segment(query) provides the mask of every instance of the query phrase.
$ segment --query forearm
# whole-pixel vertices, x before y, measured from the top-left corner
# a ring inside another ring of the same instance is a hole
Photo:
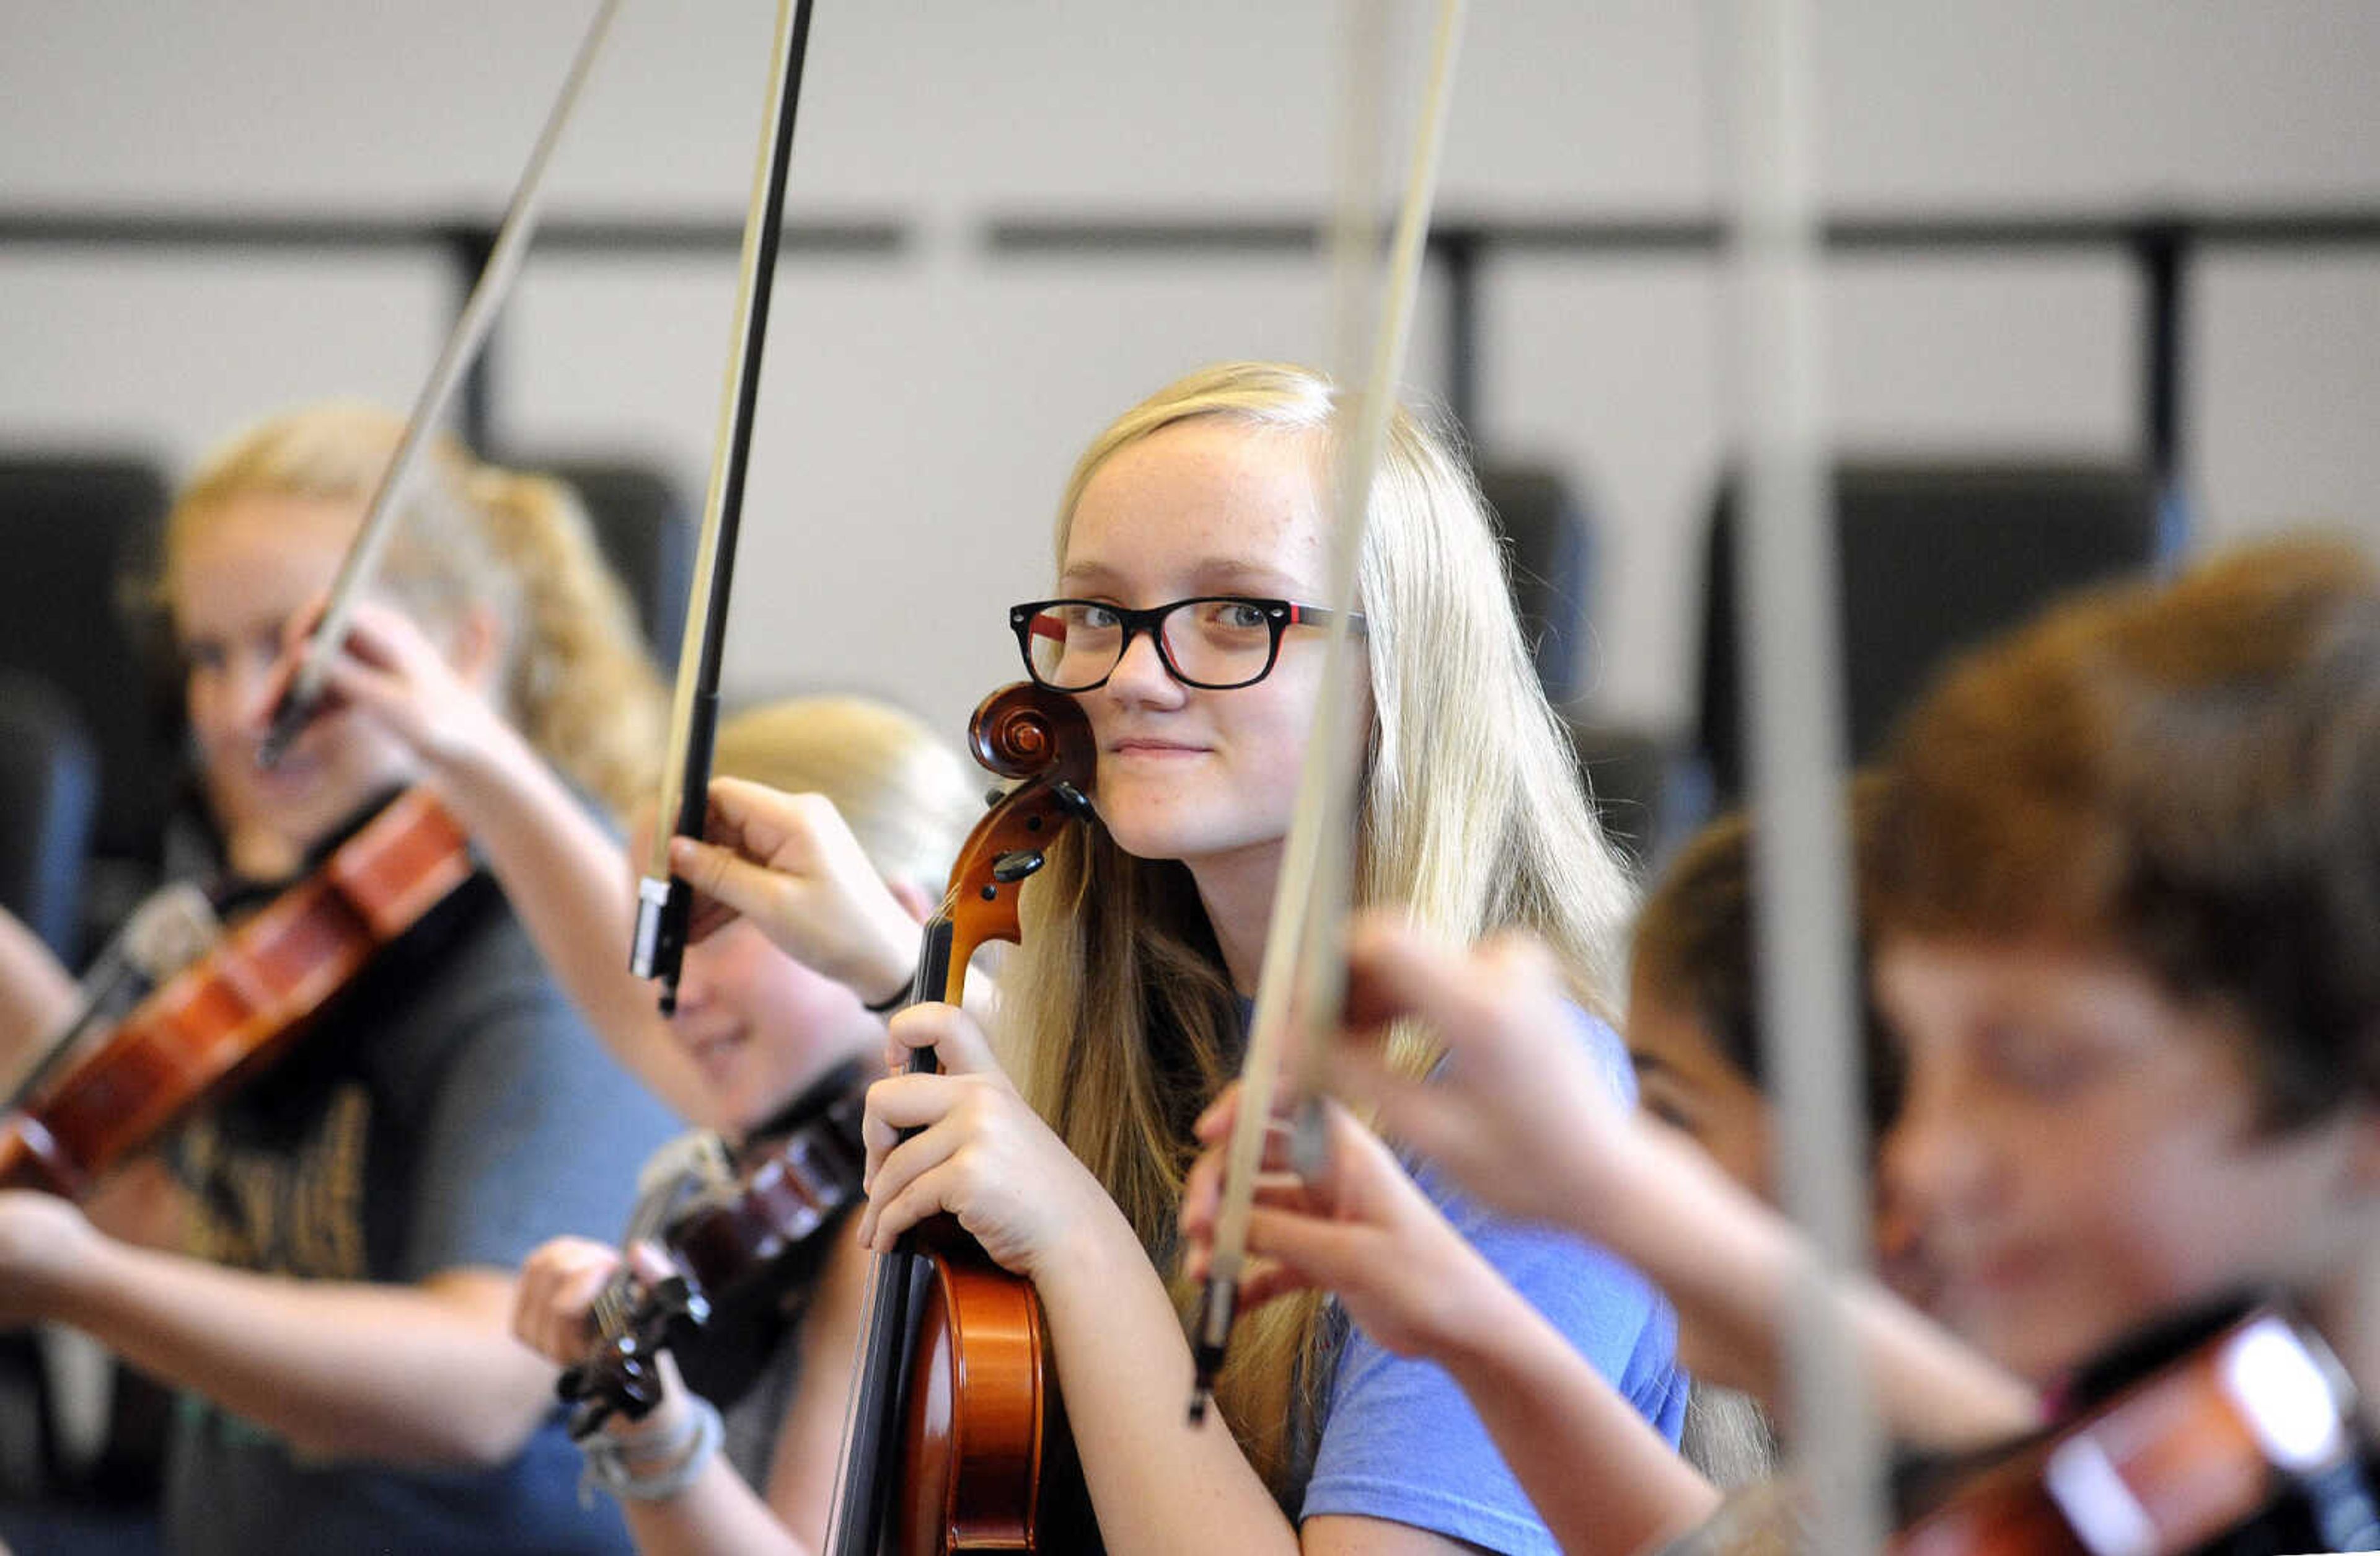
[[[509,1281],[492,1271],[452,1271],[417,1287],[306,1282],[229,1270],[184,1257],[98,1238],[54,1316],[87,1331],[134,1366],[282,1434],[302,1453],[400,1462],[493,1465],[515,1453],[551,1406],[552,1370],[512,1340],[506,1329]]]
[[[1785,1315],[1814,1253],[1795,1227],[1743,1193],[1696,1151],[1643,1124],[1634,1124],[1625,1184],[1579,1199],[1574,1227],[1636,1265],[1670,1297],[1690,1343],[1689,1362],[1715,1382],[1746,1391],[1777,1412],[1783,1390]],[[1838,1312],[1850,1326],[1888,1428],[1898,1437],[1930,1445],[1958,1446],[1998,1438],[2030,1428],[2038,1418],[2037,1400],[2024,1385],[1872,1282],[1838,1282],[1833,1292]]]
[[[631,975],[626,963],[636,908],[629,866],[621,848],[525,742],[504,726],[501,736],[442,769],[442,791],[498,880],[549,968],[613,1056],[684,1118],[715,1127],[714,1104],[698,1071],[674,1042],[658,1012],[653,986]]]
[[[1195,1429],[1185,1423],[1193,1362],[1171,1298],[1120,1214],[1114,1214],[1038,1281],[1066,1410],[1106,1548],[1111,1553],[1296,1551],[1299,1538],[1215,1410]]]
[[[1507,1464],[1564,1550],[1577,1556],[1625,1556],[1702,1522],[1718,1503],[1717,1493],[1544,1317],[1501,1280],[1493,1280],[1464,1310],[1465,1331],[1443,1347],[1436,1357],[1460,1385]]]

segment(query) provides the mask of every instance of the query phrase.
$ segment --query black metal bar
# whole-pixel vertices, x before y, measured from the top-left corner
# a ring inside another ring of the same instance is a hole
[[[2159,504],[2159,546],[2165,555],[2178,555],[2187,542],[2189,510],[2182,483],[2186,426],[2186,298],[2192,238],[2188,229],[2174,224],[2146,222],[2136,232],[2131,249],[2142,279],[2142,444]]]
[[[2146,225],[2178,229],[2197,247],[2361,247],[2380,245],[2380,210],[2345,208],[2138,214],[1934,213],[1888,215],[1837,214],[1821,226],[1825,245],[1837,251],[2127,249]],[[1323,223],[1288,214],[1237,218],[1144,213],[1110,218],[998,216],[983,227],[983,247],[1001,258],[1086,253],[1114,255],[1290,255],[1314,252],[1324,239]],[[1723,224],[1716,215],[1614,215],[1547,218],[1441,217],[1439,233],[1462,232],[1488,250],[1536,253],[1658,252],[1716,254],[1726,238]]]
[[[1833,216],[1822,224],[1822,242],[1831,253],[2123,251],[2141,268],[2144,298],[2142,380],[2143,452],[2179,517],[2179,480],[2185,463],[2184,306],[2190,259],[2208,249],[2380,248],[2380,209],[2312,207],[2257,211],[2171,211],[2143,214],[1946,213]],[[1475,435],[1479,410],[1478,269],[1491,254],[1663,254],[1717,257],[1727,236],[1718,216],[1655,213],[1512,219],[1453,217],[1440,221],[1431,241],[1451,279],[1447,390],[1451,411]],[[404,217],[0,209],[0,246],[368,250],[444,247],[460,257],[457,233],[487,231],[486,224]],[[984,224],[981,244],[993,258],[1066,256],[1232,258],[1315,254],[1326,239],[1325,224],[1293,215],[1226,217],[1144,214],[1108,218],[1003,216]],[[535,241],[548,252],[619,256],[697,255],[737,248],[742,229],[733,221],[585,217],[548,221]],[[782,251],[819,257],[890,257],[907,248],[911,231],[896,219],[859,218],[788,224],[780,230]],[[465,433],[478,443],[489,435],[493,395],[484,355],[465,392]]]
[[[499,346],[501,324],[491,324],[480,349],[466,371],[460,389],[458,432],[469,446],[483,456],[492,449],[493,430],[492,360]],[[494,227],[458,225],[448,232],[445,248],[455,282],[455,310],[466,308],[497,239]]]
[[[1478,316],[1480,273],[1485,244],[1476,229],[1460,226],[1437,226],[1430,232],[1429,248],[1439,260],[1449,287],[1446,326],[1446,399],[1448,412],[1467,438],[1479,425],[1480,355],[1483,335]]]
[[[2380,246],[2380,210],[2309,208],[2262,212],[2179,211],[2140,214],[1914,213],[1890,216],[1837,215],[1824,225],[1825,242],[1836,249],[2125,249],[2146,224],[2175,228],[2199,249]],[[476,218],[0,208],[0,245],[317,249],[421,249],[442,246],[457,227],[487,225]],[[1322,224],[1293,214],[1243,218],[1157,215],[1102,218],[1009,216],[992,218],[983,227],[983,247],[1002,256],[1066,253],[1307,253],[1322,241]],[[1485,248],[1521,252],[1716,252],[1725,235],[1718,217],[1689,214],[1609,215],[1555,218],[1449,217],[1439,226],[1475,234]],[[550,218],[537,236],[538,246],[558,251],[668,254],[735,249],[741,228],[734,220],[582,216]],[[781,241],[786,253],[879,256],[901,252],[913,238],[909,225],[894,218],[859,217],[788,223]]]
[[[2175,458],[2180,437],[2183,291],[2189,247],[2187,238],[2177,227],[2151,225],[2136,235],[2133,253],[2143,281],[2143,445],[2153,472],[2163,481],[2175,474]]]
[[[2114,251],[2128,254],[2141,273],[2143,298],[2141,376],[2143,449],[2161,495],[2164,543],[2170,553],[2184,544],[2188,524],[2181,478],[2186,460],[2185,301],[2190,261],[2203,249],[2380,247],[2380,210],[2311,209],[2150,213],[2146,215],[1938,213],[1895,215],[1837,215],[1822,223],[1822,242],[1830,253],[1967,254]],[[1718,217],[1657,216],[1440,220],[1430,248],[1447,268],[1450,289],[1445,395],[1461,425],[1477,438],[1480,331],[1478,269],[1488,254],[1663,254],[1717,257],[1727,235]],[[984,244],[993,257],[1186,255],[1252,256],[1310,254],[1323,240],[1322,224],[1280,216],[1233,220],[1141,215],[1105,220],[1002,217],[986,224]]]
[[[131,249],[244,249],[312,251],[435,249],[450,246],[456,232],[489,228],[481,219],[402,216],[327,216],[263,213],[231,215],[160,212],[0,209],[0,246],[106,247]],[[742,225],[734,220],[583,217],[548,219],[531,245],[537,251],[608,255],[686,255],[737,251],[741,245]],[[891,217],[789,221],[781,231],[780,253],[813,256],[887,257],[904,251],[913,237],[909,224]]]

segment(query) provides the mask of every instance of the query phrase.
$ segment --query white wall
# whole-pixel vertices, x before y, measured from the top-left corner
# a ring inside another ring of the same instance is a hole
[[[897,261],[796,261],[781,278],[730,653],[732,690],[832,681],[894,692],[949,723],[1006,670],[1003,604],[1044,581],[1050,504],[1076,448],[1110,414],[1187,366],[1228,355],[1320,356],[1326,291],[1316,263],[992,259],[977,245],[978,224],[992,212],[1314,213],[1327,198],[1338,8],[1317,0],[820,0],[793,185],[798,213],[902,217],[922,235]],[[2380,201],[2380,7],[2357,0],[1823,0],[1824,181],[1831,205],[1866,213]],[[584,1],[0,0],[0,205],[488,214],[507,192],[589,7]],[[334,390],[410,402],[452,302],[438,260],[105,254],[0,248],[0,441],[131,442],[181,464],[246,417]],[[1489,267],[1481,432],[1490,447],[1551,458],[1590,492],[1605,536],[1596,701],[1609,715],[1670,725],[1687,717],[1694,544],[1726,416],[1718,280],[1700,260],[1508,259]],[[2135,286],[2119,258],[1846,261],[1832,274],[1828,342],[1838,425],[1858,444],[2122,451],[2135,437]],[[1463,64],[1441,210],[1488,214],[1703,213],[1719,188],[1705,7],[1670,0],[1477,0]],[[2224,257],[2202,267],[2190,317],[2195,470],[2210,534],[2229,536],[2315,517],[2380,532],[2380,253]],[[700,490],[726,340],[732,259],[534,261],[512,309],[496,360],[504,434],[517,444],[649,454]],[[764,0],[633,0],[555,171],[554,211],[735,217],[747,188],[771,6]],[[1439,298],[1426,297],[1413,382],[1438,383]]]

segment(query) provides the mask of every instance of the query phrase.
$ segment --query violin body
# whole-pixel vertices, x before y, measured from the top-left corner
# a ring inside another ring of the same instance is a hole
[[[73,1198],[86,1191],[95,1177],[271,1060],[379,950],[402,935],[473,873],[466,834],[426,791],[401,794],[332,853],[321,867],[253,915],[137,1005],[114,1031],[42,1076],[0,1125],[0,1186],[33,1187]]]
[[[748,1155],[734,1185],[701,1195],[672,1217],[663,1233],[664,1246],[717,1306],[754,1283],[783,1284],[783,1267],[791,1259],[813,1264],[823,1255],[815,1239],[857,1203],[866,1161],[861,1132],[865,1088],[856,1082],[815,1120]]]
[[[1049,1355],[1040,1304],[1030,1284],[1001,1270],[950,1218],[937,1218],[919,1230],[910,1319],[910,1379],[904,1392],[900,1439],[905,1473],[892,1493],[889,1549],[906,1556],[971,1550],[1074,1550],[1083,1547],[1050,1536],[1066,1515],[1062,1502],[1073,1455]]]
[[[821,1102],[795,1104],[794,1126],[753,1144],[723,1182],[689,1185],[663,1185],[650,1225],[642,1206],[627,1238],[657,1241],[677,1273],[653,1289],[642,1289],[624,1270],[596,1303],[597,1338],[585,1358],[558,1380],[557,1393],[573,1407],[568,1426],[574,1439],[585,1439],[615,1411],[639,1420],[659,1403],[662,1392],[651,1360],[664,1348],[674,1353],[690,1388],[719,1404],[733,1400],[781,1328],[776,1313],[785,1293],[804,1287],[827,1257],[827,1236],[859,1201],[865,1167],[863,1067],[854,1063],[820,1082]]]
[[[951,1217],[937,1217],[914,1229],[872,1270],[841,1479],[828,1548],[838,1556],[935,1556],[951,1550],[1096,1550],[1097,1538],[1057,1388],[1040,1302],[1029,1282],[999,1268]],[[960,852],[942,912],[927,925],[914,995],[958,1003],[973,950],[990,941],[1020,939],[1017,895],[1061,827],[1088,813],[1083,795],[1094,760],[1087,721],[1072,699],[1018,684],[987,697],[970,723],[976,757],[993,772],[1025,780],[979,822]],[[931,1071],[931,1052],[912,1055],[912,1071]]]
[[[2057,1429],[2022,1443],[1953,1481],[1889,1543],[1890,1556],[2183,1556],[2228,1549],[2228,1538],[2253,1526],[2285,1499],[2295,1498],[2326,1550],[2368,1549],[2380,1538],[2380,1514],[2363,1477],[2351,1388],[2319,1337],[2279,1310],[2260,1305],[2233,1319]]]

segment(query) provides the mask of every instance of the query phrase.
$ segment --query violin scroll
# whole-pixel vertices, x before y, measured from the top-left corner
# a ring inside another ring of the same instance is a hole
[[[1095,765],[1096,748],[1087,720],[1073,698],[1019,682],[990,694],[978,707],[970,723],[970,745],[986,766],[1023,781],[1000,797],[965,840],[952,870],[943,911],[929,927],[917,994],[957,1003],[967,962],[977,948],[992,941],[1019,941],[1018,887],[1042,865],[1046,848],[1068,821],[1089,819],[1093,811],[1085,792]]]
[[[556,1382],[557,1397],[571,1406],[566,1428],[572,1441],[585,1442],[615,1413],[632,1421],[643,1419],[661,1403],[663,1387],[656,1361],[673,1331],[698,1327],[710,1319],[710,1303],[683,1275],[674,1275],[638,1293],[626,1278],[617,1282],[598,1298],[598,1326],[602,1337],[588,1359],[565,1370]]]
[[[1094,754],[1087,718],[1074,698],[1019,681],[989,694],[971,715],[968,735],[970,751],[979,764],[1002,777],[1021,780],[1050,774],[1082,790],[1089,783]]]

